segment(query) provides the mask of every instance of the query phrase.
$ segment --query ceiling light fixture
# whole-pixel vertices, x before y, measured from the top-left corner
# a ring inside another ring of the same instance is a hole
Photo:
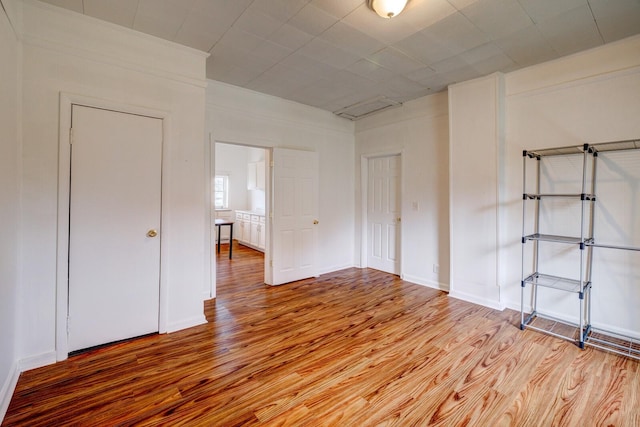
[[[398,15],[402,12],[409,0],[367,0],[368,6],[380,16],[388,19]]]

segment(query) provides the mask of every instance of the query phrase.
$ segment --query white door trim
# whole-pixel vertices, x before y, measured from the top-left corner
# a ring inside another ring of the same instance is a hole
[[[368,268],[368,215],[367,211],[368,203],[368,186],[369,160],[373,158],[395,156],[399,156],[401,177],[400,190],[400,209],[402,218],[402,196],[404,188],[404,177],[403,150],[401,150],[362,154],[360,164],[361,204],[361,235],[360,264],[361,268]],[[400,262],[399,269],[401,279],[403,276],[403,259],[404,255],[402,234],[403,226],[402,221],[399,226],[400,252]]]
[[[162,148],[162,181],[161,228],[162,232],[160,236],[161,240],[160,265],[167,265],[167,251],[163,249],[170,237],[164,213],[167,209],[168,198],[166,181],[168,177],[167,161],[170,150],[170,133],[171,120],[169,112],[124,104],[109,100],[68,93],[61,92],[59,102],[60,113],[59,124],[58,197],[57,226],[57,242],[56,261],[57,265],[56,286],[56,361],[65,360],[68,356],[67,317],[69,308],[68,301],[69,284],[68,280],[69,250],[69,216],[71,155],[70,132],[73,104],[131,114],[142,115],[162,120],[163,143]],[[159,333],[167,332],[168,314],[168,291],[167,276],[161,267],[160,281]]]

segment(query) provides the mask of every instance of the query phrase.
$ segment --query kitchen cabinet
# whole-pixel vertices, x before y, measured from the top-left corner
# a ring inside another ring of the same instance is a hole
[[[245,245],[264,252],[266,240],[266,222],[265,215],[260,213],[245,211],[236,211],[236,220],[237,228],[234,230],[237,236],[238,243]]]
[[[259,161],[257,162],[252,162],[248,164],[247,175],[247,190],[260,190],[264,191],[265,187],[265,161]]]

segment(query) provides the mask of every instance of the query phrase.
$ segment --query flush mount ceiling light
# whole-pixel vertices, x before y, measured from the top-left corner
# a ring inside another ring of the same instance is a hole
[[[384,18],[391,18],[401,13],[405,7],[409,0],[367,0],[368,6],[380,16]]]

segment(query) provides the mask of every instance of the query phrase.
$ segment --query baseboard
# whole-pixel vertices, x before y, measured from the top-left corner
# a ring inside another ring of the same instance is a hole
[[[479,297],[475,295],[463,292],[452,290],[449,291],[449,296],[454,298],[475,304],[480,305],[497,310],[503,311],[505,307],[504,305],[497,301]]]
[[[0,425],[4,419],[15,390],[19,378],[20,372],[17,362],[14,362],[7,377],[4,382],[0,391]]]
[[[447,284],[425,279],[415,276],[404,274],[402,276],[402,280],[415,284],[446,292],[449,292],[449,285]]]
[[[22,372],[34,369],[53,364],[57,362],[57,354],[55,350],[52,351],[33,356],[22,359],[19,362],[19,371]]]
[[[319,271],[320,276],[321,275],[331,273],[342,270],[355,267],[353,264],[346,264],[342,265],[337,265],[329,267],[324,268]]]
[[[183,320],[178,322],[170,323],[167,326],[167,332],[170,333],[175,332],[192,327],[201,325],[207,323],[206,317],[204,315],[200,315],[192,318]]]

